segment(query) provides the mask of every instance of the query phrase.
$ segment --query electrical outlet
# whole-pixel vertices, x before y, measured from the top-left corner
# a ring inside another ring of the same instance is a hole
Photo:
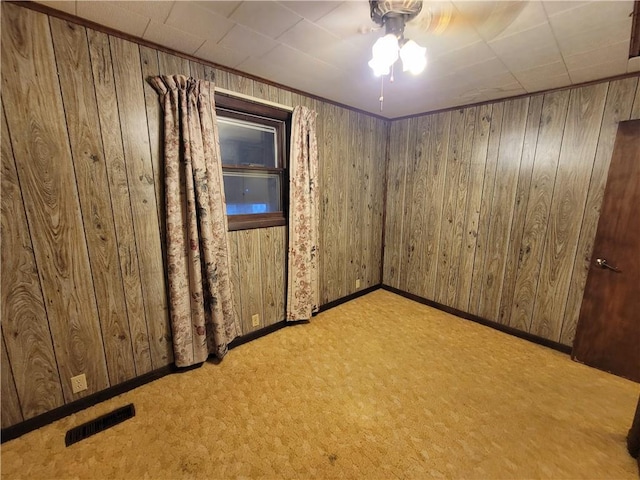
[[[360,285],[361,283],[360,279],[356,279],[355,283],[355,287],[356,289],[360,288]]]
[[[71,380],[72,390],[73,394],[81,392],[87,389],[87,383],[85,374],[80,374],[80,375],[72,377]]]
[[[252,326],[255,327],[259,326],[260,324],[260,319],[259,314],[256,314],[252,315]]]

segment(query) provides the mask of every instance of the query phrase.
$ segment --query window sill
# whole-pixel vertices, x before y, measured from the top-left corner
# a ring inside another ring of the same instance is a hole
[[[228,231],[248,230],[249,229],[263,228],[286,225],[286,219],[279,214],[274,215],[240,215],[228,216]]]

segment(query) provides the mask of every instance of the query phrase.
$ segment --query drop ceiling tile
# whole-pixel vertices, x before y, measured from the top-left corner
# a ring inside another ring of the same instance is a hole
[[[222,46],[233,49],[251,56],[260,57],[274,48],[277,44],[277,42],[261,34],[243,26],[236,24],[219,43]]]
[[[184,31],[188,31],[191,35],[216,42],[220,41],[234,26],[234,22],[228,19],[223,16],[195,4],[188,2],[183,2],[177,1],[165,23],[168,25]]]
[[[495,54],[483,40],[456,50],[448,51],[436,58],[451,70],[458,70],[474,64],[483,62],[497,58]],[[426,52],[429,56],[429,51]]]
[[[628,59],[617,59],[609,62],[590,66],[581,69],[569,70],[569,74],[573,84],[576,84],[610,77],[626,73],[628,63]]]
[[[556,35],[558,45],[564,57],[575,55],[588,51],[597,49],[603,46],[618,43],[630,39],[631,19],[626,19],[613,23],[603,25],[599,27],[576,35],[565,37],[560,37]]]
[[[148,27],[145,32],[143,38],[150,41],[158,44],[186,54],[193,55],[205,41],[205,39],[196,37],[188,33],[165,24],[161,24],[151,20]]]
[[[287,8],[295,12],[304,18],[313,22],[316,21],[340,5],[343,2],[337,1],[332,1],[328,0],[322,1],[308,1],[281,1],[280,3]]]
[[[495,40],[503,37],[507,37],[522,32],[527,31],[548,22],[546,14],[541,1],[537,0],[525,2],[525,6],[516,18],[501,32],[495,37]]]
[[[315,22],[319,26],[341,38],[351,38],[355,36],[361,36],[360,29],[367,29],[376,26],[370,17],[369,2],[359,1],[345,1]]]
[[[603,46],[599,48],[575,55],[564,57],[565,63],[568,69],[573,70],[590,66],[596,64],[606,63],[614,60],[623,59],[628,59],[629,49],[629,40],[617,43]]]
[[[498,55],[504,55],[515,51],[524,52],[533,48],[539,49],[541,48],[556,47],[556,41],[549,25],[545,23],[536,27],[508,36],[487,43],[493,51]]]
[[[526,91],[530,93],[537,92],[559,88],[571,85],[571,80],[567,72],[563,73],[563,74],[555,76],[544,76],[536,78],[532,77],[527,77],[520,79],[520,83]]]
[[[457,13],[468,21],[483,39],[489,41],[502,34],[507,27],[516,21],[528,4],[528,2],[506,1],[453,1]],[[454,17],[453,21],[456,22],[458,19]]]
[[[510,71],[520,71],[533,69],[545,65],[562,61],[562,57],[556,46],[552,45],[544,48],[527,49],[508,51],[504,53],[498,54],[498,57]]]
[[[556,62],[536,67],[531,69],[513,72],[514,77],[523,85],[538,82],[547,78],[565,76],[567,81],[568,86],[570,83],[566,66],[563,61]]]
[[[630,73],[640,71],[640,56],[637,57],[629,58],[628,63],[627,72]]]
[[[125,9],[119,2],[92,2],[78,1],[76,7],[78,16],[91,21],[114,29],[137,37],[142,37],[150,21],[148,17],[143,16]]]
[[[633,1],[627,0],[619,0],[621,1],[597,2],[590,2],[582,6],[550,16],[549,21],[554,32],[558,39],[587,32],[599,28],[604,24],[609,24],[619,22],[624,20],[628,20],[630,25],[631,20],[629,15],[633,12]]]
[[[543,2],[543,6],[548,16],[556,15],[562,12],[569,10],[574,9],[587,4],[587,1],[576,1],[572,0],[568,1],[557,1],[547,1]]]
[[[167,19],[175,2],[173,1],[127,1],[125,2],[119,2],[123,8],[130,10],[146,17],[148,17],[160,23],[164,23]]]
[[[220,45],[211,40],[207,40],[195,53],[194,55],[199,58],[210,61],[219,65],[234,68],[248,58],[248,55],[233,49],[226,46]]]
[[[325,45],[336,44],[339,40],[339,38],[320,27],[307,20],[302,20],[278,38],[281,43],[291,46],[293,48],[312,54],[317,51],[322,49]]]
[[[234,21],[271,38],[277,38],[283,33],[292,27],[302,19],[299,15],[277,3],[264,1],[260,2],[250,1],[245,1],[231,14],[230,18]]]
[[[72,15],[76,15],[76,1],[56,0],[38,0],[37,3],[44,5],[57,10],[65,12]]]
[[[228,1],[217,0],[213,1],[198,1],[193,3],[203,7],[209,10],[217,13],[225,17],[229,17],[233,12],[242,2],[240,1]]]
[[[273,64],[278,65],[287,73],[294,75],[298,73],[311,78],[318,78],[331,79],[339,77],[341,72],[337,69],[306,54],[285,45],[280,44],[263,56],[264,60]]]

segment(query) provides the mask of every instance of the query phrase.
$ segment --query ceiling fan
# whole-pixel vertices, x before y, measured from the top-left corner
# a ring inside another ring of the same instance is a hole
[[[369,0],[371,20],[384,30],[384,35],[373,44],[372,55],[369,65],[376,76],[390,75],[390,82],[394,81],[393,73],[394,65],[399,57],[402,61],[403,69],[417,75],[427,66],[426,49],[414,41],[405,37],[405,26],[410,36],[418,36],[424,39],[426,35],[443,35],[449,31],[456,32],[456,27],[465,28],[473,28],[486,41],[493,39],[508,27],[519,15],[528,2],[520,1],[498,1],[458,2],[454,5],[451,1],[396,0]],[[384,79],[381,84],[380,105],[382,111]]]

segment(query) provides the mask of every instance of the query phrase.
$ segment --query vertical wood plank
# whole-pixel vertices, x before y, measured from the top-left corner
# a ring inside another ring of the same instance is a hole
[[[465,128],[465,109],[456,109],[452,114],[448,151],[448,156],[446,160],[446,173],[439,242],[439,258],[438,263],[435,300],[442,304],[448,304],[449,290],[449,272],[452,266],[453,239],[454,235],[457,200],[457,191],[462,162]]]
[[[281,89],[279,89],[278,94],[278,103],[280,103],[284,105],[295,107],[295,106],[292,101],[292,99],[291,92],[287,90]]]
[[[408,130],[409,120],[400,120],[391,124],[389,154],[387,178],[387,206],[384,243],[385,252],[384,257],[384,283],[395,288],[399,288],[401,250],[402,246],[402,225],[403,221],[402,214],[404,207],[405,174],[407,155]]]
[[[426,201],[427,214],[426,219],[427,227],[424,240],[424,250],[421,265],[424,277],[421,290],[426,298],[435,299],[437,294],[440,251],[439,239],[441,235],[445,189],[447,174],[447,160],[450,140],[452,111],[436,114],[431,121],[431,126],[427,142],[427,159],[429,167]]]
[[[456,189],[455,202],[455,213],[453,225],[453,235],[451,241],[451,247],[449,261],[449,269],[446,288],[446,305],[456,306],[457,302],[457,292],[458,280],[460,273],[460,265],[462,253],[469,183],[469,176],[473,146],[473,140],[475,131],[477,112],[477,108],[474,107],[465,109],[465,121],[462,149]]]
[[[270,227],[266,228],[258,229],[260,254],[261,272],[260,282],[262,286],[262,293],[264,317],[262,323],[263,326],[268,326],[278,322],[284,319],[283,301],[285,293],[284,290],[284,246],[282,241],[283,237],[282,234],[285,227]]]
[[[347,185],[345,193],[347,200],[346,204],[347,210],[346,218],[347,222],[346,229],[346,250],[347,256],[345,293],[349,294],[357,290],[356,285],[357,280],[362,284],[360,258],[362,246],[362,209],[361,204],[363,179],[362,178],[362,165],[363,161],[362,150],[362,133],[358,127],[358,113],[349,110],[347,116],[348,128],[346,136],[347,140],[345,158]]]
[[[147,79],[160,75],[160,71],[157,50],[143,46],[139,46],[142,71],[142,81],[144,94],[152,169],[155,188],[156,204],[160,229],[163,257],[166,261],[166,214],[164,188],[164,170],[163,157],[164,140],[162,131],[164,123],[162,109],[158,95]]]
[[[24,418],[21,411],[18,397],[9,359],[6,350],[4,336],[4,331],[2,334],[1,355],[1,387],[2,397],[1,420],[1,425],[3,429],[21,422]]]
[[[3,96],[9,131],[16,132],[11,138],[37,264],[44,296],[65,398],[70,401],[104,389],[109,385],[95,297],[75,180],[49,26],[46,15],[9,4],[2,4],[2,67]],[[78,394],[72,394],[70,377],[85,372],[89,389]]]
[[[141,68],[139,51],[137,45],[122,39],[110,36],[110,41],[125,160],[131,201],[145,307],[149,332],[152,363],[154,369],[170,364],[173,360],[168,314],[167,298],[157,211],[153,172],[151,161],[144,94],[141,82]]]
[[[287,284],[286,273],[287,251],[287,226],[282,226],[274,229],[272,233],[273,237],[274,253],[275,251],[273,268],[275,273],[275,285],[274,290],[276,293],[276,298],[275,309],[276,315],[274,322],[280,321],[286,319],[286,294]]]
[[[529,331],[533,310],[549,214],[566,118],[570,91],[567,90],[544,95],[541,119],[533,168],[531,184],[518,260],[509,325],[523,331]]]
[[[528,108],[529,98],[525,98],[506,102],[503,123],[509,127],[509,134],[501,136],[498,159],[496,180],[493,195],[491,210],[491,219],[487,239],[487,256],[485,262],[482,289],[479,308],[479,316],[497,322],[505,267],[505,252],[509,244],[512,218],[515,201],[518,174],[520,166]]]
[[[234,92],[253,96],[253,80],[233,73],[229,73],[229,78],[228,89]]]
[[[412,118],[407,120],[407,143],[404,179],[404,189],[403,200],[399,214],[403,220],[401,224],[401,233],[400,244],[398,245],[399,255],[398,288],[405,291],[407,290],[409,266],[415,262],[417,253],[414,244],[410,241],[417,227],[411,221],[412,212],[414,208],[414,197],[416,188],[415,181],[415,175],[417,168],[417,157],[415,147],[418,136],[417,127],[417,118]]]
[[[560,339],[560,343],[572,346],[574,338],[588,272],[606,183],[607,175],[616,137],[619,122],[629,120],[632,102],[638,83],[638,77],[610,82],[603,119],[599,134],[596,153],[578,244],[577,252],[575,257]]]
[[[157,51],[159,70],[160,75],[179,75],[190,76],[190,68],[189,61],[184,58],[161,51]]]
[[[2,239],[0,284],[2,330],[6,340],[7,355],[13,363],[12,378],[7,380],[16,391],[23,411],[17,410],[22,421],[22,411],[26,419],[63,405],[64,400],[43,298],[13,155],[6,119],[3,112],[2,119],[1,163],[1,209],[0,234]],[[7,420],[13,422],[16,411],[12,410],[12,393],[5,389],[5,362],[3,358],[2,387],[3,428],[5,420],[5,408],[9,409]]]
[[[263,309],[262,286],[260,250],[260,237],[259,230],[243,230],[238,232],[237,239],[241,295],[242,307],[241,306],[242,314],[241,321],[243,334],[245,335],[263,327],[264,316]],[[255,328],[252,324],[252,316],[257,313],[260,317],[260,323]]]
[[[348,136],[343,133],[349,131],[349,111],[341,107],[337,108],[336,126],[340,134],[334,137],[338,140],[334,144],[337,148],[335,159],[340,167],[338,173],[335,177],[336,181],[334,194],[339,206],[339,212],[337,217],[332,220],[338,223],[337,229],[338,237],[338,248],[334,255],[340,266],[336,283],[337,289],[334,293],[333,299],[341,298],[349,294],[351,290],[347,284],[347,268],[344,267],[349,263],[348,241],[348,222],[349,174],[349,169],[345,172],[344,165],[348,163],[350,157],[349,146],[350,144]]]
[[[457,299],[455,307],[463,311],[468,311],[471,292],[471,285],[473,274],[473,266],[476,250],[476,245],[478,234],[478,225],[482,198],[483,182],[487,158],[487,152],[491,122],[492,104],[479,106],[471,156],[465,224],[463,232],[463,241],[459,267],[459,276],[457,288]]]
[[[334,107],[325,103],[323,114],[317,120],[318,129],[324,131],[323,136],[318,138],[319,148],[323,153],[320,161],[322,165],[322,177],[321,181],[322,187],[320,191],[321,200],[322,250],[320,258],[323,274],[323,281],[321,285],[321,303],[328,303],[331,298],[337,272],[336,263],[332,256],[335,249],[337,238],[336,225],[333,221],[337,206],[336,202],[332,198],[332,187],[334,183],[334,132],[329,123],[333,118]]]
[[[575,257],[579,235],[588,189],[589,179],[591,175],[608,86],[607,82],[591,86],[572,90],[549,219],[534,311],[531,333],[556,341],[560,339],[561,327],[566,305],[571,273]]]
[[[191,77],[192,77],[198,80],[205,80],[205,70],[204,65],[198,62],[193,61],[189,61],[189,68]]]
[[[240,323],[242,328],[242,335],[246,334],[243,323],[241,322],[242,316],[243,293],[241,289],[240,270],[241,259],[238,250],[238,237],[241,232],[239,231],[228,231],[229,253],[229,265],[231,272],[230,277],[233,299],[233,306],[234,314]]]
[[[361,288],[368,288],[371,284],[372,270],[372,259],[373,237],[371,230],[373,226],[373,187],[374,167],[372,147],[374,143],[373,128],[373,122],[371,117],[361,115],[359,118],[359,129],[362,135],[362,154],[363,158],[361,187],[362,191],[362,209],[361,213],[362,217],[362,240],[360,260],[360,268]]]
[[[374,131],[373,135],[376,141],[372,143],[373,170],[374,174],[373,181],[374,188],[373,199],[373,221],[371,231],[372,238],[371,259],[371,265],[369,268],[370,277],[369,286],[376,285],[382,282],[382,260],[383,244],[382,244],[384,224],[383,222],[385,205],[384,189],[387,165],[387,138],[389,134],[389,122],[377,119],[374,119]]]
[[[483,180],[481,203],[475,256],[474,260],[469,307],[469,313],[479,315],[486,259],[488,255],[492,200],[494,193],[497,170],[498,155],[502,128],[505,102],[500,102],[493,105],[491,123],[487,153],[487,158]]]
[[[108,35],[90,29],[87,30],[97,107],[109,185],[111,204],[114,220],[121,273],[122,277],[136,372],[139,376],[152,370],[148,330],[143,298],[130,197],[122,141],[121,131]]]
[[[521,250],[525,219],[529,195],[541,117],[543,100],[543,95],[531,97],[529,108],[521,162],[518,177],[516,194],[512,220],[511,234],[510,234],[503,281],[500,307],[498,317],[498,323],[509,324],[516,281],[516,275],[518,260]]]
[[[85,28],[51,17],[50,23],[74,168],[78,190],[94,285],[110,384],[115,385],[132,378],[136,375],[131,342],[128,317],[118,256],[117,243],[99,122]]]
[[[640,119],[640,80],[637,86],[631,114],[629,119]]]

